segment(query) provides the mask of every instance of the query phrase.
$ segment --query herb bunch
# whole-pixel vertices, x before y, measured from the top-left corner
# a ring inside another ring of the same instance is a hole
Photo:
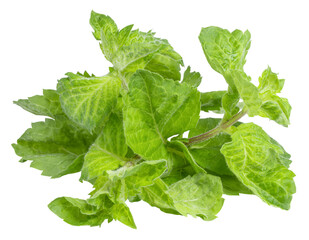
[[[67,73],[65,78],[58,80],[57,90],[43,90],[43,94],[13,102],[33,114],[47,116],[46,121],[33,123],[17,141],[13,146],[17,155],[21,157],[21,162],[32,161],[30,166],[42,171],[42,175],[58,178],[67,174],[81,172],[80,181],[89,181],[94,189],[87,200],[68,197],[57,198],[48,205],[53,212],[69,224],[97,226],[106,221],[117,220],[130,227],[137,228],[126,202],[144,201],[166,213],[197,217],[206,220],[213,220],[222,207],[224,200],[221,195],[254,194],[268,204],[287,210],[295,192],[294,173],[288,168],[291,162],[290,156],[278,142],[272,138],[259,126],[253,123],[243,123],[239,121],[244,115],[268,118],[285,127],[289,125],[291,107],[287,99],[278,96],[284,85],[284,79],[279,79],[277,75],[268,67],[258,79],[259,85],[255,86],[243,69],[247,52],[250,47],[250,32],[237,30],[232,32],[216,27],[203,28],[199,36],[203,51],[210,66],[224,77],[228,85],[227,91],[198,92],[197,88],[202,80],[201,75],[187,67],[182,77],[180,72],[183,62],[181,57],[165,39],[156,38],[153,32],[142,32],[138,30],[132,30],[133,25],[127,26],[120,30],[109,16],[92,12],[90,21],[95,39],[100,41],[100,47],[106,59],[112,63],[107,74],[99,77],[88,73]],[[218,113],[218,118],[199,118],[200,111]],[[182,136],[189,130],[187,139]]]

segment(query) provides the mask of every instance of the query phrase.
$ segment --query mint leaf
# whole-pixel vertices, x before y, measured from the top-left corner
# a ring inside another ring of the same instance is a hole
[[[107,119],[113,109],[116,105],[120,90],[121,84],[121,80],[112,73],[106,75],[102,77],[86,76],[79,74],[67,73],[67,78],[60,79],[57,86],[57,92],[59,93],[61,105],[67,116],[73,121],[91,132],[95,132],[96,129],[101,128],[103,124]]]
[[[252,194],[252,191],[248,188],[234,176],[230,176],[222,175],[220,177],[222,182],[223,188],[223,193],[227,195],[231,195],[248,194]]]
[[[249,116],[253,116],[257,114],[262,102],[259,98],[259,93],[257,87],[250,82],[251,79],[242,71],[236,70],[231,70],[233,71],[228,71],[226,74],[226,78],[228,82],[230,85],[234,84],[236,89],[240,96],[243,100],[247,111]]]
[[[17,144],[13,144],[15,151],[18,156],[22,157],[21,161],[32,160],[31,167],[42,170],[42,175],[49,176],[53,178],[57,178],[67,174],[74,173],[80,171],[84,160],[84,156],[92,142],[93,138],[90,134],[74,125],[63,116],[59,116],[54,120],[50,119],[46,119],[45,122],[32,123],[32,128],[30,128],[17,140]]]
[[[36,95],[27,99],[21,99],[17,101],[14,101],[15,104],[21,107],[25,110],[30,112],[36,115],[48,116],[54,118],[58,115],[63,115],[63,113],[59,99],[59,96],[55,90],[43,90],[43,95]]]
[[[183,65],[182,58],[170,45],[167,40],[154,37],[154,33],[150,31],[145,33],[138,30],[132,30],[133,24],[119,30],[115,22],[110,17],[103,14],[99,14],[92,11],[90,21],[90,23],[94,30],[93,34],[96,39],[101,41],[100,46],[104,55],[105,55],[106,59],[113,63],[115,69],[118,73],[120,78],[125,82],[127,82],[132,74],[139,69],[144,69],[161,74],[164,77],[176,80],[180,80],[180,65]]]
[[[169,186],[168,186],[160,179],[156,179],[154,184],[142,189],[142,199],[147,202],[152,206],[157,207],[162,211],[168,213],[187,216],[189,214],[195,217],[200,217],[204,220],[210,220],[214,219],[221,208],[224,200],[221,198],[222,194],[222,187],[220,178],[204,173],[201,173],[189,176]]]
[[[125,140],[122,122],[122,118],[116,115],[117,114],[112,114],[103,129],[101,133],[96,140],[87,153],[85,157],[84,164],[82,170],[82,179],[86,180],[90,180],[99,176],[103,174],[104,171],[109,170],[113,170],[118,168],[123,165],[129,160],[125,157],[128,149]]]
[[[50,210],[56,214],[57,216],[61,218],[66,222],[72,225],[77,226],[87,225],[92,226],[100,226],[107,218],[110,222],[111,217],[110,212],[106,209],[99,210],[97,206],[91,204],[85,200],[75,198],[65,197],[60,197],[51,202],[48,206]],[[109,199],[104,199],[108,202],[105,204],[112,206],[113,204]]]
[[[293,180],[295,174],[280,162],[280,155],[284,153],[279,146],[271,141],[269,136],[262,130],[262,128],[252,123],[238,125],[236,132],[232,134],[232,142],[224,145],[221,150],[222,154],[225,156],[228,166],[241,182],[245,185],[254,193],[267,203],[288,210],[292,199],[292,194],[295,193],[295,184]]]
[[[263,72],[263,73],[259,80],[259,87],[258,85],[259,93],[259,97],[262,101],[262,105],[259,111],[258,116],[266,117],[277,122],[277,123],[286,127],[290,124],[289,120],[291,109],[291,107],[287,99],[277,96],[277,93],[280,93],[283,87],[284,83],[284,79],[278,79],[277,74],[273,73],[269,67]]]
[[[233,116],[239,112],[239,108],[238,105],[240,98],[239,93],[238,93],[236,88],[234,86],[234,88],[230,86],[229,85],[228,90],[224,96],[222,98],[222,107],[224,110],[224,116],[223,120],[225,121],[232,118]]]
[[[281,150],[279,151],[278,152],[278,159],[282,165],[283,165],[288,168],[289,168],[290,165],[292,161],[290,160],[291,156],[290,154],[285,151],[285,150],[277,141],[270,137],[270,142],[275,145],[277,145],[277,147]]]
[[[171,80],[165,79],[159,75],[145,70],[138,70],[132,77],[129,84],[129,91],[124,100],[124,126],[127,143],[134,152],[146,159],[168,159],[166,146],[167,138],[176,134],[184,132],[195,127],[199,117],[200,107],[200,95],[197,90],[185,84],[180,84]]]
[[[213,92],[209,92],[201,93],[201,110],[205,112],[213,111],[216,112],[220,113],[222,108],[222,99],[223,97],[226,93],[226,91],[211,91]]]
[[[222,106],[225,111],[225,115],[224,120],[227,120],[237,113],[239,109],[237,105],[241,96],[239,90],[241,90],[242,95],[245,99],[250,98],[250,93],[253,88],[246,76],[244,79],[243,67],[246,61],[245,58],[250,47],[251,41],[251,36],[248,31],[244,32],[237,30],[230,32],[228,30],[215,27],[210,27],[206,28],[203,28],[199,36],[200,41],[205,55],[211,67],[216,71],[223,75],[226,81],[229,85],[228,92],[222,97]],[[241,75],[241,79],[235,83],[234,81],[239,79],[233,74]],[[247,91],[246,87],[250,87]],[[253,113],[249,112],[251,116]]]
[[[245,58],[250,47],[251,39],[250,41],[251,36],[249,31],[244,32],[237,30],[230,32],[228,30],[217,27],[209,27],[205,28],[202,28],[199,38],[205,55],[211,67],[216,71],[225,76],[225,71],[232,69],[239,70],[243,70],[243,67],[246,61]]]
[[[204,172],[204,170],[199,167],[196,163],[194,159],[189,158],[189,156],[186,156],[182,147],[185,148],[185,146],[182,146],[182,143],[177,142],[173,140],[170,144],[169,142],[167,146],[168,154],[168,162],[167,160],[168,169],[161,178],[162,178],[167,185],[170,185],[188,176],[188,175],[192,175],[200,171]]]
[[[224,194],[231,195],[239,195],[240,193],[249,194],[252,192],[241,183],[231,171],[227,165],[225,158],[220,151],[224,144],[233,141],[230,135],[223,132],[203,142],[190,146],[189,150],[191,154],[199,165],[207,171],[215,175],[220,176],[222,182]],[[201,134],[217,127],[220,123],[221,119],[217,118],[207,118],[205,119],[200,119],[196,127],[189,132],[189,137],[193,137]],[[236,123],[235,126],[237,126],[241,123]]]
[[[117,220],[130,227],[136,229],[136,225],[135,224],[131,213],[129,209],[126,204],[122,203],[118,203],[114,204],[107,196],[101,196],[96,199],[90,199],[84,200],[75,198],[65,197],[58,198],[51,202],[48,206],[52,212],[54,212],[57,216],[61,218],[66,222],[72,225],[77,226],[87,225],[92,226],[100,226],[107,219],[109,223],[113,220]]]
[[[233,175],[227,165],[224,157],[220,151],[222,145],[232,140],[229,134],[225,133],[221,133],[203,142],[190,146],[190,152],[195,159],[198,164],[205,169],[214,173],[222,175]],[[207,118],[205,119],[200,119],[196,127],[196,128],[190,130],[189,137],[193,137],[199,135],[208,131],[214,128],[219,125],[221,119],[217,118]]]
[[[209,174],[204,173],[200,173],[193,176],[189,176],[182,180],[170,186],[168,190],[168,193],[172,198],[174,202],[174,205],[178,212],[185,216],[188,214],[192,215],[194,217],[200,217],[204,220],[212,220],[216,218],[216,214],[220,211],[224,201],[222,197],[222,185],[219,177],[213,176]]]
[[[93,11],[92,10],[90,20],[90,24],[94,30],[93,34],[96,39],[98,40],[102,40],[100,46],[107,60],[111,60],[115,51],[116,51],[118,47],[117,44],[117,39],[118,29],[116,24],[110,17],[103,14],[99,14]]]
[[[176,80],[180,80],[180,65],[182,65],[182,59],[178,53],[176,53],[166,40],[154,37],[154,33],[150,32],[144,33],[136,30],[132,31],[127,40],[121,48],[116,52],[113,60],[111,61],[114,65],[116,70],[120,72],[127,80],[134,72],[139,69],[145,69],[154,72],[158,73],[164,77]]]
[[[199,166],[194,157],[188,149],[185,144],[180,141],[172,141],[170,145],[174,147],[174,148],[178,148],[184,155],[184,156],[188,162],[197,174],[198,173],[206,173],[206,171],[200,166]]]
[[[94,185],[95,189],[91,194],[93,199],[103,194],[107,194],[111,200],[115,203],[120,202],[124,202],[129,198],[127,197],[132,197],[140,193],[142,187],[152,185],[154,180],[162,175],[166,168],[166,161],[162,160],[155,161],[146,161],[141,163],[134,166],[125,166],[115,171],[108,171],[103,175],[98,177]]]
[[[136,229],[136,227],[135,223],[133,219],[133,217],[127,205],[123,203],[117,203],[112,207],[111,212],[112,210],[112,217],[116,220],[117,220],[130,227],[134,229]]]
[[[123,45],[127,43],[127,40],[131,33],[132,27],[133,29],[133,24],[132,24],[130,25],[129,25],[125,27],[118,32],[118,47],[122,47]]]
[[[56,199],[49,204],[49,208],[58,216],[71,225],[81,225],[100,226],[106,218],[108,221],[117,220],[130,227],[135,229],[136,227],[131,213],[125,202],[128,198],[140,193],[142,187],[152,185],[154,180],[160,176],[166,170],[166,161],[158,160],[160,161],[151,161],[143,162],[135,166],[125,166],[115,171],[105,171],[102,175],[98,177],[94,185],[95,189],[91,194],[90,199],[84,200],[65,197]]]
[[[168,193],[168,187],[162,179],[159,178],[154,180],[154,184],[149,186],[145,187],[142,188],[141,196],[142,200],[143,200],[151,205],[151,206],[159,208],[161,211],[172,214],[181,214],[179,213],[178,213],[174,206],[174,202],[172,198]]]
[[[182,82],[187,83],[187,84],[192,86],[193,87],[198,87],[200,85],[202,78],[200,74],[201,73],[195,72],[191,72],[191,68],[189,65],[184,73],[183,80]]]

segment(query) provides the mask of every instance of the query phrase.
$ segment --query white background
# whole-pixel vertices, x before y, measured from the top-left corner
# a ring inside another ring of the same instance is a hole
[[[148,1],[63,1],[6,0],[0,2],[0,24],[1,28],[0,47],[1,115],[0,120],[1,160],[0,239],[75,239],[198,239],[309,239],[308,228],[309,181],[308,136],[308,110],[309,26],[308,7],[305,1],[239,1],[235,0],[221,1],[174,1],[162,0]],[[90,184],[78,182],[79,175],[75,174],[52,180],[40,175],[40,171],[28,167],[29,163],[21,164],[10,145],[34,122],[44,119],[26,112],[11,103],[12,101],[42,93],[42,89],[54,89],[57,81],[67,72],[87,71],[96,75],[104,75],[110,65],[104,58],[97,42],[92,35],[88,22],[91,9],[111,16],[121,28],[132,23],[143,31],[154,30],[158,37],[167,38],[171,44],[182,56],[186,65],[190,65],[204,76],[200,91],[225,90],[226,85],[222,77],[210,68],[204,56],[198,40],[198,35],[201,28],[213,25],[233,30],[237,28],[243,30],[249,29],[252,35],[252,45],[247,57],[246,71],[256,84],[258,77],[268,65],[286,81],[282,96],[288,97],[293,108],[290,128],[285,128],[262,118],[244,119],[260,124],[273,137],[281,143],[292,156],[293,161],[291,168],[296,174],[297,192],[294,196],[290,210],[286,211],[269,206],[255,196],[225,197],[225,203],[217,219],[211,222],[205,222],[200,219],[170,215],[164,213],[143,203],[129,204],[138,228],[134,231],[118,222],[104,223],[101,228],[75,227],[66,224],[47,208],[47,204],[55,198],[61,196],[86,198],[91,189]]]

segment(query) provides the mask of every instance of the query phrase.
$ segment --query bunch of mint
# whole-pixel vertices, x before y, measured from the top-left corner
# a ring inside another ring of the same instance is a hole
[[[16,101],[15,104],[34,114],[47,116],[45,122],[35,122],[18,140],[13,146],[17,155],[21,157],[21,162],[32,160],[31,166],[42,171],[42,175],[58,178],[67,174],[81,172],[80,181],[87,181],[93,184],[94,189],[87,200],[65,197],[57,198],[49,204],[49,209],[69,224],[97,226],[106,221],[117,220],[130,227],[137,228],[126,202],[144,201],[166,213],[197,217],[207,220],[213,220],[222,207],[224,200],[221,195],[255,194],[268,204],[288,210],[292,197],[295,192],[294,173],[288,169],[291,162],[290,156],[277,141],[272,138],[259,126],[253,123],[243,123],[238,120],[245,115],[266,117],[284,126],[288,126],[291,108],[288,100],[277,95],[282,90],[284,83],[268,66],[259,79],[259,86],[255,86],[243,69],[247,52],[250,46],[250,33],[237,30],[232,32],[216,27],[203,28],[199,36],[200,41],[207,60],[212,68],[223,76],[228,85],[228,90],[200,93],[197,89],[203,77],[197,72],[192,72],[188,66],[182,77],[180,72],[183,62],[181,57],[165,39],[156,38],[153,32],[142,32],[138,30],[132,30],[133,25],[127,26],[120,30],[112,19],[105,15],[91,12],[90,23],[94,30],[93,35],[100,43],[101,50],[108,61],[114,64],[106,75],[98,77],[87,73],[67,73],[66,77],[58,81],[57,90],[44,90],[43,94]],[[200,111],[218,113],[219,118],[199,118]],[[189,130],[188,139],[182,135]]]

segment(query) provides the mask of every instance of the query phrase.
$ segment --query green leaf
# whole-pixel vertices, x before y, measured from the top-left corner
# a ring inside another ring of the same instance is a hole
[[[201,93],[201,110],[205,111],[206,112],[212,111],[216,112],[221,113],[222,105],[222,99],[223,97],[226,93],[226,91],[211,91],[213,92],[209,92]]]
[[[32,128],[30,128],[17,140],[17,144],[13,144],[16,154],[22,158],[22,162],[29,160],[33,160],[30,166],[43,171],[41,175],[50,176],[54,178],[60,177],[66,174],[74,173],[80,171],[84,160],[84,155],[93,141],[93,137],[87,132],[75,126],[64,116],[59,116],[54,120],[50,119],[46,119],[45,122],[32,123]]]
[[[206,171],[200,166],[198,164],[195,159],[192,155],[191,153],[183,142],[179,141],[172,141],[169,145],[181,151],[186,159],[193,169],[194,169],[195,173],[206,173]]]
[[[88,181],[97,177],[107,170],[113,170],[118,168],[123,165],[129,160],[125,158],[128,149],[126,144],[124,135],[122,118],[115,114],[111,114],[110,118],[104,127],[101,133],[96,140],[89,150],[85,157],[84,165],[83,166],[81,179],[88,180]]]
[[[183,65],[182,58],[170,45],[167,40],[154,37],[154,33],[150,31],[145,33],[138,30],[132,30],[133,25],[128,26],[119,31],[114,21],[108,16],[92,12],[91,14],[90,23],[94,30],[94,35],[97,40],[101,40],[100,46],[104,55],[105,55],[106,59],[113,63],[115,69],[118,73],[120,78],[125,82],[127,82],[132,74],[139,69],[144,69],[161,74],[164,77],[176,80],[180,80],[180,65]]]
[[[240,193],[249,194],[252,192],[241,183],[231,171],[228,167],[225,159],[223,155],[220,151],[221,148],[224,144],[233,141],[230,135],[223,132],[203,142],[196,144],[192,145],[189,149],[190,153],[194,158],[196,162],[208,172],[221,177],[223,188],[223,192],[228,195],[239,195]],[[196,128],[189,131],[189,137],[193,137],[199,135],[217,127],[222,119],[216,118],[208,118],[204,119],[200,119]],[[233,126],[237,126],[241,123],[237,123]]]
[[[241,124],[232,135],[232,142],[226,144],[222,147],[221,152],[225,157],[228,165],[231,170],[245,186],[267,203],[288,210],[292,199],[292,194],[296,191],[293,179],[295,174],[282,164],[281,158],[284,153],[281,147],[274,143],[266,133],[262,129],[262,128],[252,123],[245,124]]]
[[[239,94],[236,89],[230,86],[229,85],[228,90],[224,96],[222,98],[222,107],[224,110],[224,114],[223,121],[226,121],[230,119],[236,114],[238,113],[239,109],[238,105],[239,103],[240,98]]]
[[[199,38],[205,55],[211,67],[216,71],[224,75],[226,71],[232,69],[243,70],[243,67],[246,61],[245,58],[250,47],[250,40],[251,36],[248,30],[244,32],[237,30],[233,31],[232,33],[225,29],[217,27],[208,27],[202,29]]]
[[[48,206],[51,211],[66,222],[72,225],[77,226],[87,225],[94,226],[101,226],[105,219],[110,219],[110,213],[108,209],[104,209],[100,210],[97,206],[91,204],[86,200],[79,199],[75,198],[65,197],[60,197],[51,202]],[[109,203],[106,204],[110,206],[114,205],[108,199],[104,199]]]
[[[223,190],[222,189],[222,185],[219,177],[204,173],[200,173],[193,176],[189,176],[184,179],[177,182],[169,187],[168,194],[172,197],[176,210],[186,217],[188,213],[194,217],[200,217],[204,220],[212,220],[216,218],[216,214],[219,212],[222,207],[224,201],[222,197]]]
[[[225,76],[226,76],[227,81],[230,85],[234,84],[236,89],[240,96],[243,100],[247,111],[249,116],[253,116],[257,114],[262,103],[261,99],[260,101],[258,89],[255,85],[250,82],[252,80],[242,71],[237,70],[233,70],[231,71],[227,71]]]
[[[117,203],[112,207],[111,211],[112,213],[112,217],[116,220],[117,220],[130,227],[134,229],[136,229],[136,226],[131,213],[130,210],[126,204],[122,203]]]
[[[227,195],[238,195],[242,193],[243,194],[252,194],[252,191],[249,189],[234,176],[228,176],[222,175],[224,176],[220,176],[222,182],[223,188],[223,193]]]
[[[118,47],[117,42],[118,29],[116,24],[110,17],[103,14],[99,14],[93,11],[92,10],[90,20],[90,24],[94,30],[93,34],[94,36],[97,40],[101,40],[101,42],[100,46],[107,60],[111,60]]]
[[[291,156],[290,154],[285,151],[285,150],[277,141],[270,137],[270,142],[280,148],[280,151],[278,151],[278,158],[281,164],[288,168],[289,168],[290,165],[292,161],[290,160]]]
[[[203,28],[199,36],[199,39],[206,57],[211,67],[216,71],[223,75],[226,81],[229,85],[228,92],[222,97],[222,106],[225,111],[224,121],[229,119],[239,111],[238,104],[240,96],[243,97],[245,103],[247,102],[251,107],[248,114],[252,115],[256,111],[255,106],[258,103],[251,103],[256,99],[250,98],[250,93],[255,96],[257,91],[243,72],[243,67],[246,61],[245,58],[250,47],[251,39],[250,41],[251,36],[248,31],[244,32],[237,30],[230,32],[228,30],[215,27],[209,27],[207,28]],[[241,79],[237,78],[240,75]]]
[[[162,160],[157,161],[147,161],[134,166],[125,166],[114,171],[107,171],[97,178],[94,186],[95,190],[91,193],[91,197],[87,200],[75,199],[65,197],[59,198],[49,204],[49,208],[57,215],[65,221],[73,225],[87,225],[94,226],[101,225],[104,220],[108,219],[109,222],[115,219],[132,228],[136,228],[132,215],[125,202],[129,197],[133,197],[141,192],[141,188],[152,185],[154,180],[161,176],[166,169],[166,161]]]
[[[189,149],[191,154],[199,165],[208,171],[221,175],[234,175],[230,170],[227,165],[224,157],[220,151],[222,145],[232,140],[229,134],[225,133],[221,133],[217,135],[200,143],[192,145]],[[222,119],[216,118],[207,118],[205,119],[200,119],[196,127],[189,132],[189,138],[199,135],[217,127]]]
[[[64,78],[58,81],[57,90],[60,96],[60,101],[63,109],[67,116],[73,121],[92,132],[101,127],[106,120],[117,103],[117,99],[119,95],[121,84],[121,80],[112,73],[106,75],[102,77],[86,76],[79,74],[67,73],[68,78]]]
[[[169,194],[167,193],[168,191],[168,187],[162,179],[158,178],[154,180],[154,184],[149,186],[145,187],[142,188],[141,196],[142,200],[146,202],[152,206],[158,208],[162,211],[168,213],[175,214],[179,215],[179,214],[176,209],[175,209],[173,200]]]
[[[62,110],[60,102],[58,93],[54,90],[43,90],[43,95],[36,95],[27,99],[21,99],[17,101],[14,101],[15,104],[23,108],[23,109],[36,115],[48,116],[54,118],[58,115],[62,115],[64,114]]]
[[[128,38],[122,47],[117,51],[113,60],[111,61],[114,65],[116,70],[120,72],[124,76],[128,79],[136,70],[141,69],[146,69],[150,71],[158,73],[164,77],[176,80],[180,80],[180,65],[182,65],[182,59],[180,55],[176,53],[166,40],[157,38],[154,37],[154,33],[151,32],[145,33],[135,30],[134,30]],[[133,37],[139,40],[133,40],[133,42],[129,42]]]
[[[145,159],[150,159],[154,160],[161,159],[167,159],[168,157],[166,146],[167,138],[176,134],[182,133],[195,127],[199,118],[200,106],[200,95],[197,90],[185,84],[181,84],[164,78],[157,74],[142,70],[138,70],[132,77],[129,84],[129,91],[124,100],[125,105],[123,110],[124,118],[124,126],[127,143],[133,151]]]
[[[118,34],[118,47],[122,47],[125,43],[126,45],[127,40],[131,33],[132,27],[133,29],[133,24],[132,24],[130,25],[129,25],[120,30]]]
[[[178,144],[173,141],[170,144],[169,142],[167,146],[168,154],[168,162],[167,160],[168,170],[161,177],[164,181],[166,184],[170,185],[188,176],[188,175],[192,175],[196,173],[196,171],[194,168],[198,168],[198,172],[200,170],[198,165],[194,162],[194,159],[187,159],[187,158],[182,149]],[[203,171],[202,168],[201,171]]]
[[[200,74],[201,73],[195,72],[191,72],[191,68],[189,65],[184,73],[183,80],[182,82],[187,83],[187,84],[192,86],[193,87],[198,87],[200,85],[202,78]]]
[[[114,171],[106,171],[103,175],[98,177],[94,185],[95,189],[91,194],[93,199],[103,194],[107,194],[111,200],[115,203],[120,202],[124,202],[129,198],[127,197],[132,197],[140,193],[142,187],[152,185],[154,180],[162,175],[166,168],[166,160],[157,160],[155,161],[146,161],[141,163],[134,166],[125,166]]]
[[[277,74],[273,73],[269,67],[263,72],[263,73],[259,80],[259,87],[258,85],[259,92],[259,96],[262,101],[263,102],[258,114],[260,116],[268,118],[277,122],[277,123],[286,127],[289,125],[290,121],[289,121],[291,109],[291,106],[286,98],[282,98],[276,95],[282,90],[284,83],[284,79],[278,79]]]

